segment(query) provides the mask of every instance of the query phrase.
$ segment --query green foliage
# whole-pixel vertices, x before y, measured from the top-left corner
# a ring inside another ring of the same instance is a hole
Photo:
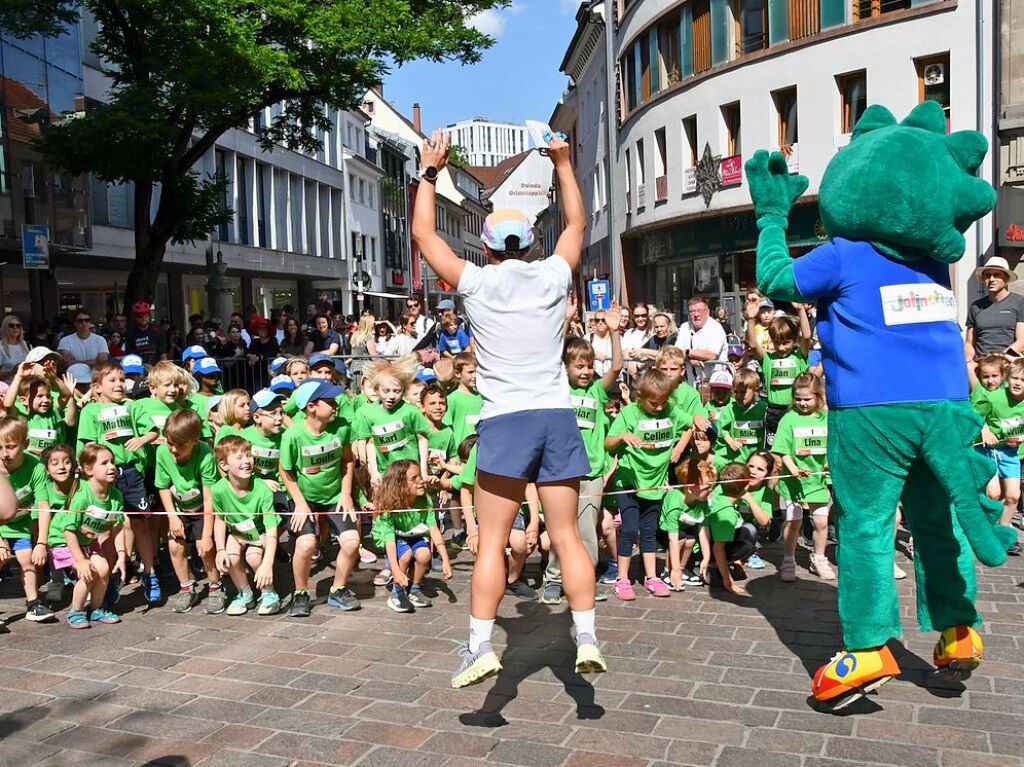
[[[448,162],[456,167],[465,168],[470,164],[467,151],[462,145],[452,145],[449,149],[449,157]]]

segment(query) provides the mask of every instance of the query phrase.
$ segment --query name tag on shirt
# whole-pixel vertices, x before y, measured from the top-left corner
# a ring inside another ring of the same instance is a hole
[[[746,421],[735,421],[734,426],[734,438],[740,445],[754,445],[758,444],[757,432],[764,428],[764,424],[763,420],[748,420]]]
[[[924,284],[885,285],[879,288],[884,321],[887,326],[939,322],[956,322],[956,304],[954,296],[950,290],[938,285]]]
[[[672,421],[666,418],[661,419],[647,419],[639,420],[636,427],[638,435],[645,443],[645,447],[651,449],[659,449],[672,446],[674,442],[672,435]]]
[[[193,508],[199,505],[196,501],[202,494],[201,488],[193,488],[183,492],[179,492],[172,487],[171,490],[173,496],[179,503],[182,508]]]
[[[28,429],[28,435],[29,439],[42,440],[40,441],[51,440],[57,440],[57,430],[49,429],[32,428],[34,429]]]
[[[1004,437],[1015,437],[1024,436],[1024,417],[1020,416],[1015,416],[1000,420],[1000,427]]]
[[[32,494],[32,489],[30,485],[26,485],[16,490],[15,494],[19,504]],[[13,518],[16,519],[30,513],[31,509],[23,509],[19,508]]]
[[[340,455],[341,441],[336,439],[324,444],[301,446],[300,453],[302,460],[302,474],[314,474],[338,462]]]
[[[597,400],[590,397],[584,397],[572,394],[571,399],[576,416],[577,424],[581,429],[594,430],[597,407]]]
[[[398,420],[389,423],[374,425],[371,430],[376,444],[379,450],[384,453],[397,450],[408,444],[408,438],[401,436],[404,431],[404,421]]]
[[[128,407],[121,405],[100,409],[97,420],[104,430],[102,438],[108,441],[133,435]]]
[[[793,429],[794,442],[796,447],[795,451],[797,456],[820,455],[827,454],[827,438],[828,430],[826,426],[819,427],[797,427]]]

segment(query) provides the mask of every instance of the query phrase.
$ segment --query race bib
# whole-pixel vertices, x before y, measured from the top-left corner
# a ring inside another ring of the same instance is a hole
[[[1024,416],[1014,416],[1000,420],[1000,428],[1004,438],[1024,436]]]
[[[797,363],[796,359],[790,357],[771,361],[770,363],[771,369],[770,385],[775,386],[790,386],[797,376]]]
[[[341,461],[341,440],[335,439],[323,444],[303,446],[300,450],[300,465],[302,473],[308,475],[315,474]]]
[[[796,456],[822,455],[827,454],[827,425],[817,427],[797,427],[793,429],[793,434]]]
[[[251,519],[246,519],[241,521],[228,523],[233,533],[238,537],[248,542],[255,542],[259,541],[260,537],[255,520]]]
[[[595,398],[572,395],[571,399],[576,416],[577,424],[581,430],[593,430],[595,427],[598,403]]]
[[[198,486],[189,490],[180,492],[172,487],[171,490],[172,495],[177,502],[180,508],[187,510],[194,510],[202,505],[202,490]]]
[[[162,436],[167,419],[167,416],[163,415],[152,415],[152,421],[160,436],[151,443],[154,445],[164,444],[167,440]]]
[[[278,467],[280,452],[278,449],[262,447],[253,445],[251,449],[255,470],[260,474],[266,475],[275,473]]]
[[[81,532],[90,538],[94,538],[121,522],[123,514],[119,511],[110,511],[90,504],[85,510],[81,526]]]
[[[408,444],[408,438],[405,434],[405,426],[404,421],[398,420],[389,423],[374,425],[371,430],[373,435],[375,444],[382,453],[387,453],[400,449]]]
[[[957,316],[955,297],[950,290],[935,284],[904,284],[879,287],[884,322],[887,326],[939,322],[956,322]]]
[[[759,442],[759,432],[764,429],[764,420],[747,420],[745,421],[735,421],[733,429],[733,437],[740,445],[757,445]]]
[[[15,490],[15,494],[18,502],[19,508],[14,516],[15,519],[30,514],[31,509],[21,509],[21,502],[26,500],[30,496],[32,495],[32,488],[29,484]]]
[[[102,439],[109,442],[121,438],[129,438],[133,436],[131,420],[128,407],[122,404],[100,409],[97,420],[102,435]]]
[[[644,443],[644,447],[648,449],[658,449],[670,447],[674,444],[673,436],[672,421],[666,418],[660,419],[644,419],[637,422],[636,433]]]

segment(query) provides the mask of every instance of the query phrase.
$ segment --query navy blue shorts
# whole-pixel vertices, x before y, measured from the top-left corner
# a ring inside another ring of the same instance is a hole
[[[130,510],[143,511],[149,511],[152,504],[152,497],[147,489],[145,480],[143,476],[135,465],[128,464],[117,467],[116,486],[123,496],[125,507]]]
[[[539,483],[550,483],[582,478],[590,474],[590,465],[573,409],[542,409],[515,412],[484,419],[478,423],[477,470],[491,474]]]
[[[430,544],[427,540],[422,538],[414,539],[410,539],[396,538],[396,559],[400,561],[406,552],[412,552],[414,556],[417,550],[423,548],[430,549]]]

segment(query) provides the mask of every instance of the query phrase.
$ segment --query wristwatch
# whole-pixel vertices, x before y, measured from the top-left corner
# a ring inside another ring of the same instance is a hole
[[[435,183],[439,173],[438,169],[433,166],[425,166],[419,173],[420,178],[430,183]]]

